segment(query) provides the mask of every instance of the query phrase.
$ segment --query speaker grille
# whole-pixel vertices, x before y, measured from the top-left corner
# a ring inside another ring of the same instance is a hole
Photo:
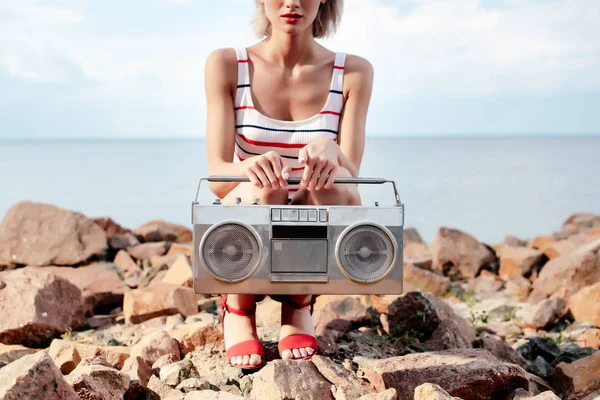
[[[254,270],[258,265],[260,261],[260,247],[257,238],[249,228],[243,225],[235,223],[226,223],[212,229],[206,237],[200,250],[202,254],[204,263],[212,274],[218,279],[226,281],[238,281],[247,278]]]
[[[387,272],[391,266],[395,257],[396,249],[394,243],[387,232],[379,226],[364,224],[352,228],[344,234],[339,243],[337,254],[338,263],[345,274],[355,281],[364,282],[375,282],[382,278]]]

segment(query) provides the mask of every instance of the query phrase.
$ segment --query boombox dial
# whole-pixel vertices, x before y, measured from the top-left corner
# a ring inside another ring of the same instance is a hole
[[[229,222],[214,225],[210,231],[206,233],[203,243],[200,244],[200,249],[202,253],[203,261],[210,273],[217,279],[230,282],[235,282],[245,279],[252,274],[259,264],[261,257],[261,247],[259,241],[258,236],[252,228],[241,223]]]

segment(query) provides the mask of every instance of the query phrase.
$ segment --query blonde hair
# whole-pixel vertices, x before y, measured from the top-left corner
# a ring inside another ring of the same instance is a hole
[[[337,29],[341,20],[341,16],[343,7],[343,0],[328,0],[324,3],[320,3],[319,9],[315,20],[313,24],[313,37],[318,38],[325,38],[333,35]],[[259,38],[271,35],[271,24],[266,15],[264,5],[260,0],[255,0],[256,6],[256,14],[253,22],[255,33]]]

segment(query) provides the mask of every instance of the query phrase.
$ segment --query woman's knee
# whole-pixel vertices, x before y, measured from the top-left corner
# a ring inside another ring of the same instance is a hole
[[[361,205],[360,195],[356,184],[334,184],[331,188],[327,189],[322,188],[319,190],[314,190],[310,191],[311,202],[314,204],[319,204],[324,205],[328,204],[333,205]],[[346,168],[340,167],[339,168],[336,173],[336,177],[352,177],[351,173]]]

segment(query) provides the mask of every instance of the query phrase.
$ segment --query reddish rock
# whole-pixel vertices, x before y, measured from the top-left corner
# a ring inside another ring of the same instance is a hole
[[[401,296],[395,295],[371,295],[370,300],[372,308],[378,312],[387,314],[390,304]]]
[[[325,377],[330,382],[344,392],[344,388],[350,387],[354,389],[352,394],[361,396],[374,392],[373,388],[362,380],[358,378],[351,372],[341,365],[336,363],[329,358],[318,355],[315,355],[310,359],[317,368],[321,375]],[[345,398],[350,398],[346,394]],[[336,400],[339,398],[336,394]]]
[[[418,243],[422,243],[424,242],[421,236],[416,229],[417,228],[411,227],[407,227],[403,229],[403,242],[407,243],[410,242]]]
[[[521,276],[512,278],[506,282],[505,287],[505,293],[511,296],[520,301],[525,301],[529,296],[532,287],[532,283],[527,279]]]
[[[556,258],[545,264],[533,285],[533,291],[530,296],[529,301],[532,303],[536,303],[548,297],[555,292],[562,288],[567,288],[576,291],[600,281],[600,239],[594,242],[579,248],[571,254]]]
[[[416,291],[420,291],[438,296],[444,294],[450,290],[451,283],[449,278],[440,275],[434,272],[419,268],[411,264],[404,264],[403,274],[404,292]]]
[[[135,345],[131,349],[131,357],[140,357],[149,362],[152,366],[161,356],[171,355],[174,361],[180,361],[180,350],[178,342],[165,331],[158,331],[145,336]]]
[[[139,245],[140,243],[136,236],[131,233],[127,233],[125,234],[117,234],[113,236],[108,239],[108,246],[114,250],[125,250],[131,247]]]
[[[126,293],[124,299],[123,310],[125,318],[128,323],[139,323],[158,316],[167,315],[171,315],[179,313],[185,316],[196,314],[198,311],[194,290],[190,288],[178,286],[166,283],[160,283],[141,289],[136,289]]]
[[[514,349],[505,341],[483,331],[479,336],[480,337],[473,342],[473,347],[487,350],[499,359],[505,362],[520,365],[524,370],[530,363],[518,352]]]
[[[199,391],[193,391],[186,394],[184,400],[245,400],[246,398],[238,395],[226,392],[220,391],[219,392],[211,390],[201,390]]]
[[[121,371],[129,376],[132,382],[136,382],[143,387],[147,387],[148,382],[152,373],[152,369],[151,364],[147,361],[138,356],[134,357],[131,357],[125,361],[125,363]]]
[[[313,363],[309,360],[275,360],[270,362],[258,372],[253,375],[253,383],[250,398],[254,400],[270,400],[293,399],[300,397],[304,400],[333,400],[331,389],[332,385],[319,372]]]
[[[355,328],[371,323],[371,317],[366,308],[359,300],[353,297],[345,297],[325,304],[320,310],[314,312],[313,317],[315,328],[315,333],[320,336],[327,330],[334,330],[342,332],[346,332],[353,328]]]
[[[87,360],[80,363],[77,368],[64,378],[72,386],[80,397],[85,399],[86,397],[97,396],[97,398],[104,400],[122,400],[130,384],[130,379],[128,375],[118,370],[107,365],[102,358],[92,360]]]
[[[589,322],[593,322],[596,326],[600,326],[600,281],[590,286],[583,288],[570,298],[569,303],[569,307],[572,314],[576,321]],[[598,266],[600,269],[600,262]]]
[[[113,219],[104,217],[98,218],[93,218],[92,221],[102,228],[105,232],[108,239],[116,235],[121,235],[131,233],[131,230],[123,227],[119,224],[114,221]]]
[[[534,238],[531,244],[531,247],[535,249],[542,250],[548,245],[553,242],[555,241],[555,237],[550,235],[545,235],[547,236],[538,236]]]
[[[579,231],[594,228],[600,228],[600,216],[592,213],[583,213],[575,213],[572,215],[563,223],[562,228],[575,227],[577,231]]]
[[[391,388],[382,392],[370,394],[365,395],[358,398],[358,400],[397,400],[397,393],[395,389]]]
[[[480,243],[472,236],[455,229],[441,227],[438,231],[430,250],[433,257],[433,269],[439,271],[453,279],[474,278],[482,268],[496,261],[496,257],[487,247]]]
[[[142,272],[142,270],[128,253],[124,250],[120,250],[116,255],[114,260],[114,264],[118,266],[123,272],[124,279],[126,280],[132,276],[139,276]]]
[[[180,286],[192,287],[193,277],[192,271],[192,267],[186,255],[179,255],[173,256],[177,258],[170,266],[168,270],[162,280],[162,282],[174,284]]]
[[[44,346],[54,337],[70,328],[77,329],[83,323],[83,304],[80,290],[74,285],[65,279],[35,268],[22,268],[17,270],[0,272],[0,279],[5,285],[0,291],[0,342],[7,344],[22,344],[28,347]]]
[[[155,256],[151,257],[150,262],[152,266],[166,265],[168,270],[168,268],[170,268],[173,263],[174,263],[178,256],[176,255],[165,255],[161,256]]]
[[[42,267],[46,271],[62,277],[68,280],[80,289],[84,304],[84,310],[87,315],[92,315],[95,309],[99,309],[102,311],[108,311],[118,306],[122,305],[124,294],[130,288],[122,281],[117,273],[117,268],[114,264],[106,263],[95,263],[88,266],[76,268],[66,267]]]
[[[180,348],[183,355],[185,355],[205,345],[217,346],[221,346],[224,342],[223,334],[217,326],[213,324],[208,324],[204,322],[197,322],[192,324],[182,325],[168,332],[169,334],[179,342]]]
[[[590,356],[570,363],[559,363],[552,373],[552,383],[554,388],[566,399],[580,399],[590,394],[595,391],[600,390],[600,374],[597,372],[600,371],[600,352],[596,352]]]
[[[469,282],[468,287],[470,290],[476,294],[489,294],[494,293],[500,291],[503,287],[503,281],[496,275],[486,270],[482,270],[480,275]]]
[[[593,328],[588,330],[579,336],[576,341],[583,347],[592,347],[600,350],[600,329]]]
[[[154,242],[144,243],[131,247],[127,249],[128,253],[133,257],[138,260],[150,260],[152,257],[165,255],[169,247],[168,242],[163,241],[161,242]]]
[[[159,220],[152,220],[136,228],[134,232],[135,234],[143,237],[145,241],[173,241],[181,243],[188,243],[193,241],[193,234],[191,230],[184,226]]]
[[[101,357],[113,368],[121,369],[126,361],[129,357],[130,349],[124,346],[99,346],[75,342],[66,340],[54,339],[49,347],[48,352],[55,363],[64,374],[69,373],[79,365],[82,360],[92,360],[96,358]]]
[[[461,349],[459,350],[447,350],[438,352],[409,354],[405,356],[372,361],[364,368],[365,376],[374,386],[378,392],[392,387],[397,390],[399,399],[407,399],[412,398],[415,388],[424,383],[437,384],[453,396],[466,399],[496,399],[505,398],[514,390],[518,388],[530,389],[526,372],[520,367],[516,365],[502,362],[486,350],[478,349]]]
[[[575,250],[577,246],[569,240],[559,240],[551,243],[544,247],[543,254],[549,259],[553,259],[561,256],[570,254]]]
[[[408,242],[403,245],[403,258],[404,262],[408,263],[412,263],[418,261],[430,258],[430,252],[428,247],[426,243],[418,242]]]
[[[107,246],[106,234],[100,227],[81,213],[73,212],[49,205],[23,201],[10,208],[0,224],[0,265],[7,265],[16,264],[37,266],[50,265],[75,265],[101,254]]]
[[[36,353],[37,349],[32,349],[19,345],[5,345],[0,342],[0,369],[2,364],[8,364],[30,354]]]
[[[511,247],[507,246],[502,249],[500,257],[500,263],[499,276],[503,279],[507,280],[519,276],[528,276],[537,265],[541,262],[543,254],[539,251],[530,248],[522,247]]]
[[[170,248],[167,254],[168,255],[177,255],[182,254],[186,255],[189,259],[193,259],[193,244],[189,243],[173,243]]]
[[[170,353],[172,354],[165,354],[159,357],[152,365],[152,370],[154,374],[158,376],[160,370],[163,366],[171,364],[181,360],[179,353],[173,354],[175,353]]]
[[[549,327],[567,312],[567,302],[563,299],[559,297],[555,297],[544,300],[535,306],[530,308],[524,313],[522,322],[520,325],[523,327],[529,327],[539,329],[543,329]]]
[[[183,399],[183,393],[178,390],[176,390],[165,384],[156,376],[152,375],[149,380],[147,388],[159,395],[160,399]]]
[[[438,385],[433,384],[429,383],[426,383],[419,386],[415,389],[414,400],[451,400],[454,398],[448,394],[445,390]]]
[[[79,398],[73,389],[66,381],[61,373],[46,352],[40,351],[38,353],[27,355],[0,369],[0,399],[5,400],[40,399],[49,400],[78,400]]]

